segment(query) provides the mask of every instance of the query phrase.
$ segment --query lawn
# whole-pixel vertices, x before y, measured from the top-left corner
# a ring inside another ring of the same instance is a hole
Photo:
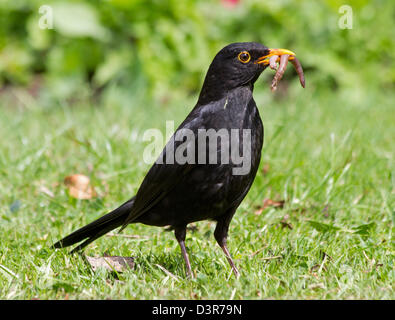
[[[135,257],[136,269],[115,275],[104,270],[92,271],[81,256],[68,254],[67,250],[50,250],[52,243],[117,206],[135,193],[150,165],[142,161],[142,154],[147,143],[142,140],[143,131],[150,128],[165,129],[165,120],[174,120],[178,125],[193,106],[196,96],[155,103],[138,98],[124,103],[61,103],[45,109],[38,103],[27,103],[17,107],[2,103],[0,115],[0,299],[285,299],[394,299],[394,181],[394,93],[355,88],[340,90],[318,90],[311,84],[304,90],[294,81],[285,95],[282,86],[274,96],[270,91],[268,81],[260,79],[256,85],[255,97],[265,126],[265,140],[261,165],[251,190],[237,211],[229,230],[229,248],[241,273],[239,280],[234,277],[224,255],[213,238],[214,222],[197,222],[188,233],[186,242],[195,276],[192,280],[186,279],[184,262],[173,233],[160,228],[131,224],[123,233],[99,238],[84,251],[89,256],[99,256],[105,254]],[[63,181],[65,177],[77,172],[90,177],[99,196],[89,200],[76,200],[69,195]]]

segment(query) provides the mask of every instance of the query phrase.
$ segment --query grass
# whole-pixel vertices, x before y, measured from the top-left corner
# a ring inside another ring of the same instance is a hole
[[[173,234],[162,229],[141,225],[131,225],[123,233],[137,236],[132,239],[121,237],[102,237],[87,248],[86,253],[93,256],[104,254],[131,256],[136,258],[136,269],[115,276],[102,269],[93,273],[81,256],[69,256],[66,250],[50,250],[50,245],[55,241],[112,209],[135,193],[149,166],[142,161],[142,153],[147,143],[141,139],[144,130],[150,128],[165,128],[165,119],[180,123],[193,105],[195,98],[174,101],[166,105],[148,104],[137,99],[126,104],[104,104],[99,107],[81,103],[69,108],[66,103],[48,109],[33,105],[21,108],[0,107],[0,299],[9,299],[254,299],[394,299],[394,153],[394,94],[353,89],[334,92],[319,91],[312,87],[303,91],[295,85],[290,88],[287,96],[271,96],[266,84],[258,83],[255,97],[265,124],[265,141],[261,166],[251,191],[238,209],[229,229],[229,248],[241,272],[241,278],[235,279],[225,257],[213,238],[214,223],[210,222],[196,223],[197,229],[187,232],[187,245],[196,279],[186,280],[183,260]],[[63,184],[64,177],[76,173],[89,175],[100,197],[90,200],[75,200],[68,195]],[[264,199],[285,200],[283,208],[267,207],[262,209]]]

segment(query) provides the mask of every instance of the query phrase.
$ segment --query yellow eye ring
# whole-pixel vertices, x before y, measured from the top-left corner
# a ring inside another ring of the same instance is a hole
[[[250,52],[245,51],[241,51],[243,52],[240,52],[238,56],[238,60],[243,63],[248,63],[250,61],[251,57],[249,53]]]

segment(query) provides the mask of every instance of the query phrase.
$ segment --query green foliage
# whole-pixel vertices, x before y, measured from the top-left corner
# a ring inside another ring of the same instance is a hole
[[[0,3],[0,83],[30,86],[37,74],[42,75],[45,94],[61,99],[72,97],[83,97],[99,90],[108,90],[115,85],[127,91],[137,91],[144,88],[160,96],[168,94],[169,90],[179,89],[185,92],[197,92],[208,64],[216,52],[223,46],[231,42],[242,41],[259,41],[270,47],[286,47],[296,52],[307,72],[307,83],[316,87],[345,88],[352,87],[360,91],[373,86],[392,88],[395,77],[393,64],[395,50],[393,20],[394,7],[390,1],[373,1],[357,0],[348,2],[353,10],[353,29],[342,30],[338,27],[339,11],[342,1],[281,1],[241,0],[237,6],[228,9],[221,1],[175,1],[143,0],[73,1],[5,0]],[[45,18],[45,11],[38,11],[42,5],[51,6],[53,14],[53,29],[39,29],[39,21]]]

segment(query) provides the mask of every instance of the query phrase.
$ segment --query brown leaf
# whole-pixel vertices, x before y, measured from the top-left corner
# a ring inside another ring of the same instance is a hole
[[[260,215],[263,211],[265,209],[268,207],[283,208],[284,206],[285,201],[284,200],[280,200],[278,201],[266,198],[265,200],[264,198],[263,204],[264,205],[255,207],[255,215]]]
[[[100,257],[95,257],[85,256],[88,262],[94,271],[95,271],[99,268],[103,268],[109,271],[123,272],[127,270],[128,269],[133,269],[135,265],[133,257],[110,256]]]
[[[264,209],[268,207],[274,207],[283,208],[284,206],[285,201],[283,200],[278,200],[278,201],[270,199],[266,198],[268,199],[264,199],[263,206],[262,208]]]
[[[97,196],[97,194],[93,187],[93,186],[90,185],[90,181],[89,177],[86,176],[81,174],[73,174],[75,175],[68,176],[64,179],[64,183],[67,187],[70,195],[71,196],[78,199],[90,199]]]

